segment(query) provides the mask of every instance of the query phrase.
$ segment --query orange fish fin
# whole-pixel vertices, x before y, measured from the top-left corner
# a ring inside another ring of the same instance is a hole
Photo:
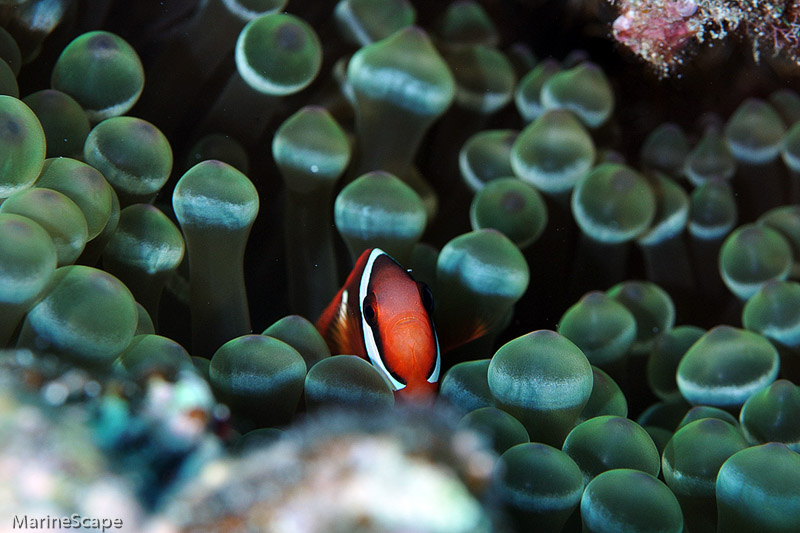
[[[453,332],[448,338],[441,348],[443,352],[448,352],[465,344],[483,336],[488,333],[490,329],[487,324],[482,321],[476,321],[458,330],[458,332]]]
[[[359,317],[353,316],[349,300],[351,296],[347,289],[343,289],[325,310],[318,320],[316,325],[326,342],[332,354],[348,354],[364,356],[362,344]]]
[[[447,352],[459,347],[467,343],[475,340],[488,334],[496,334],[503,330],[509,324],[513,314],[513,307],[508,313],[492,319],[485,319],[477,318],[467,323],[457,331],[451,332],[445,344],[442,348],[442,352]]]

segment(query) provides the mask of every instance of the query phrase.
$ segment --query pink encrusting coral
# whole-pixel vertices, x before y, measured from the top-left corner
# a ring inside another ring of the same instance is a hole
[[[684,62],[691,40],[701,43],[725,38],[729,33],[737,32],[752,44],[753,53],[757,60],[763,51],[774,56],[780,56],[795,64],[800,64],[800,6],[795,2],[787,2],[780,0],[768,0],[757,2],[741,0],[608,0],[619,7],[619,16],[613,21],[612,30],[613,36],[621,43],[665,74]]]
[[[617,40],[651,63],[670,65],[675,61],[680,62],[678,55],[686,43],[695,36],[699,27],[693,17],[697,12],[697,6],[694,2],[685,0],[674,1],[668,0],[623,0],[619,3],[621,15],[614,21],[612,28],[614,36]]]

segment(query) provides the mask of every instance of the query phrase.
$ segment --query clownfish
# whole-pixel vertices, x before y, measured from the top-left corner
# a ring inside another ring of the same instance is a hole
[[[438,341],[432,320],[433,295],[425,283],[415,281],[411,274],[389,255],[376,247],[363,252],[343,285],[316,322],[316,327],[326,341],[332,353],[357,355],[371,362],[400,398],[418,398],[428,396],[435,392],[440,373],[441,361]]]

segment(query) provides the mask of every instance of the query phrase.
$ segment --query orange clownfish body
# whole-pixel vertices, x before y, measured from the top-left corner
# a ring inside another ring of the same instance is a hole
[[[375,248],[364,251],[342,287],[317,321],[316,326],[326,341],[332,353],[357,355],[371,362],[379,371],[399,397],[407,398],[428,396],[436,390],[441,365],[438,341],[431,317],[433,304],[432,294],[426,285],[415,281],[409,272],[382,250]]]

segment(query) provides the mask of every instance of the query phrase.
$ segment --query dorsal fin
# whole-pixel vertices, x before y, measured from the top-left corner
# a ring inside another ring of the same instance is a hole
[[[371,250],[366,250],[357,260],[353,270],[349,275],[343,286],[317,320],[316,327],[326,341],[332,354],[341,354],[356,355],[366,358],[367,356],[363,345],[358,295],[363,271]]]
[[[363,346],[361,342],[360,317],[353,316],[353,312],[350,292],[344,287],[337,296],[326,309],[317,321],[316,326],[327,343],[332,355],[344,354],[365,357]]]

